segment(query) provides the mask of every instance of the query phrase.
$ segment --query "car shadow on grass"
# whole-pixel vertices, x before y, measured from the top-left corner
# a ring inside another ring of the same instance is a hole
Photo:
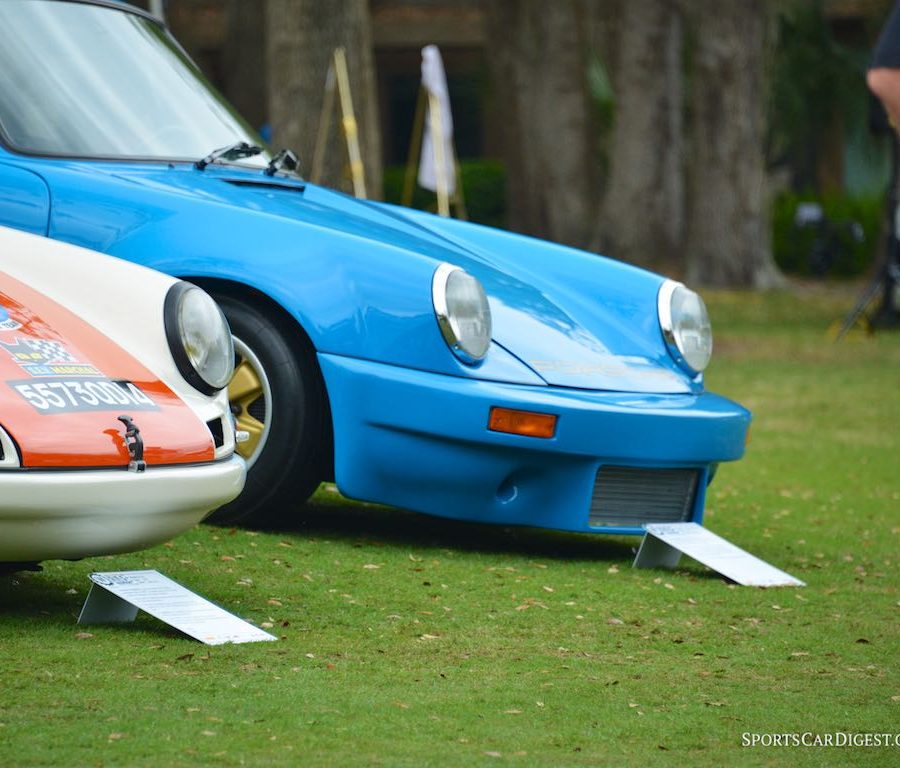
[[[61,578],[51,571],[37,572],[30,571],[0,572],[0,613],[5,617],[14,617],[26,622],[18,628],[23,630],[28,623],[34,623],[43,626],[53,626],[60,629],[71,630],[85,600],[87,590],[77,592],[69,586],[70,577]]]
[[[277,532],[308,537],[344,540],[367,545],[387,544],[425,549],[448,549],[489,554],[505,553],[528,556],[560,559],[620,562],[633,560],[641,538],[598,534],[578,534],[528,527],[482,524],[442,518],[379,505],[353,502],[332,491],[320,490],[315,497],[301,507],[290,524],[276,528]]]

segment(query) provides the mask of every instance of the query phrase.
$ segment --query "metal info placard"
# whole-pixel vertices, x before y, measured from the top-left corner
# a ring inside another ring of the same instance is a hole
[[[682,553],[705,565],[740,585],[765,587],[784,586],[805,586],[805,583],[765,562],[699,525],[694,523],[647,524],[645,534],[633,565],[637,568],[673,568],[677,566]]]
[[[154,570],[90,573],[92,585],[78,620],[78,624],[116,623],[133,621],[140,609],[203,643],[211,645],[277,640],[276,637],[241,619]]]

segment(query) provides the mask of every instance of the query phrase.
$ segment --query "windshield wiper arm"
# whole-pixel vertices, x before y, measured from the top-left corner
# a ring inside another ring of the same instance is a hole
[[[234,160],[259,154],[263,151],[262,147],[242,141],[225,147],[215,150],[202,159],[195,162],[194,165],[197,170],[203,170],[209,165],[217,162],[221,160]]]
[[[273,158],[264,172],[268,176],[274,176],[279,170],[285,170],[289,172],[293,172],[297,169],[299,162],[296,154],[289,149],[282,149]]]

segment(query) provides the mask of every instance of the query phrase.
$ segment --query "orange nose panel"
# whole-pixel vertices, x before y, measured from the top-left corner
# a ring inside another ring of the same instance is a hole
[[[209,430],[182,400],[133,356],[64,307],[0,271],[0,422],[19,444],[24,467],[85,467],[126,466],[131,459],[125,438],[125,426],[117,417],[128,414],[139,430],[147,466],[208,461],[214,459],[214,448]],[[120,322],[128,322],[126,306]]]

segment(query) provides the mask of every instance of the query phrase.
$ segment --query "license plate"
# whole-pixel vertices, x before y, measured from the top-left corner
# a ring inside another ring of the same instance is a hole
[[[154,401],[134,383],[127,381],[106,379],[101,377],[86,379],[61,378],[43,378],[38,382],[31,380],[7,382],[10,387],[37,411],[42,414],[101,411],[136,411],[159,410]]]

